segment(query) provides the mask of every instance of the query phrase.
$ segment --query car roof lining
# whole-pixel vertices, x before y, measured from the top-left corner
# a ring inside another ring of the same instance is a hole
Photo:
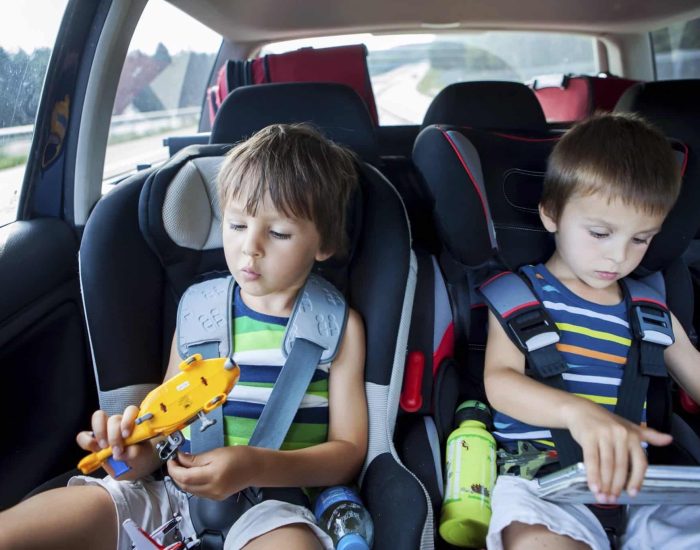
[[[530,1],[514,0],[474,1],[436,0],[426,2],[419,0],[357,0],[353,3],[336,0],[258,0],[254,2],[233,2],[229,0],[167,0],[172,4],[217,32],[230,42],[269,42],[303,37],[364,32],[378,33],[416,31],[433,32],[435,26],[458,25],[451,30],[533,30],[575,32],[590,34],[647,32],[680,21],[700,16],[700,7],[695,0],[617,0],[613,2],[606,0],[548,0]]]

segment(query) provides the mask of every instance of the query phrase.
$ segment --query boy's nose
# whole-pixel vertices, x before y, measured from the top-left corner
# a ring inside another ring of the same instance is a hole
[[[623,245],[615,244],[608,248],[606,256],[607,258],[616,263],[619,264],[623,263],[626,257],[627,248]]]
[[[242,250],[244,254],[253,257],[257,257],[262,255],[262,248],[259,237],[251,232],[247,236],[243,246]]]

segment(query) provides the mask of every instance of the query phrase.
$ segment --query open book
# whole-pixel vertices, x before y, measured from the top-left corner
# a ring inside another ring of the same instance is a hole
[[[639,505],[646,504],[700,504],[700,466],[649,466],[647,470],[642,488],[637,496],[631,498],[624,490],[616,502],[619,504]],[[587,486],[585,466],[582,462],[544,476],[538,479],[538,495],[544,499],[556,502],[593,504],[597,501]]]

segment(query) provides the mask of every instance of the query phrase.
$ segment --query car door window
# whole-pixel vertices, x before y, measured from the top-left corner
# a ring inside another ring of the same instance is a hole
[[[145,8],[133,35],[119,82],[112,115],[103,176],[103,192],[107,192],[117,182],[140,167],[162,163],[169,153],[162,142],[166,137],[196,133],[201,112],[206,86],[222,37],[164,0],[150,0]]]
[[[67,0],[21,0],[4,4],[0,21],[0,226],[16,220],[18,203],[29,151],[34,132],[34,125],[43,83],[52,50]]]
[[[657,80],[700,78],[700,18],[677,23],[655,31],[651,33],[655,59]]]

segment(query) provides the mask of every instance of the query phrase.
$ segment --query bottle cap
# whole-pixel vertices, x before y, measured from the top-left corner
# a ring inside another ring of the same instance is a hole
[[[360,535],[356,533],[349,533],[341,538],[338,542],[336,548],[338,550],[369,550],[369,546],[366,540]]]
[[[474,400],[468,400],[459,405],[456,410],[454,419],[457,426],[462,422],[470,420],[481,422],[485,425],[488,430],[492,429],[492,417],[489,408],[482,402]]]

